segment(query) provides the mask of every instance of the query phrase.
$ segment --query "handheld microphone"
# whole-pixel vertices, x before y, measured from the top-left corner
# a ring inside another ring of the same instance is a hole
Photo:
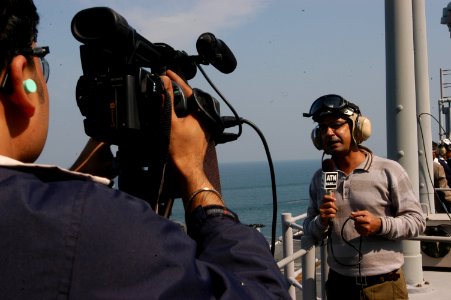
[[[322,169],[323,173],[322,176],[323,182],[323,186],[326,195],[333,195],[337,188],[338,175],[338,171],[334,171],[335,169],[335,165],[332,159],[326,159],[322,161]],[[328,222],[329,226],[332,226],[332,218],[329,218]]]
[[[335,165],[332,159],[326,159],[322,161],[323,181],[323,188],[324,188],[327,195],[333,195],[333,194],[337,188],[338,175],[338,171],[334,171],[335,169]]]
[[[230,73],[234,71],[237,65],[236,59],[234,55],[227,45],[221,40],[216,38],[212,33],[207,32],[202,34],[198,39],[196,43],[196,47],[199,55],[211,64],[217,69],[221,72],[226,74]]]

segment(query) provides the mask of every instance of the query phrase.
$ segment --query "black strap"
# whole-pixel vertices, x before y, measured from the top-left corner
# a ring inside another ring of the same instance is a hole
[[[162,199],[162,195],[164,194],[163,189],[165,182],[165,177],[169,154],[169,149],[171,129],[172,113],[172,100],[168,92],[167,92],[162,85],[164,97],[162,110],[160,116],[159,125],[160,127],[157,134],[158,146],[158,151],[157,158],[153,167],[154,169],[152,177],[153,189],[155,193],[155,201],[152,205],[153,209],[158,213],[161,211],[157,208],[160,204],[164,205],[168,203],[168,199]]]

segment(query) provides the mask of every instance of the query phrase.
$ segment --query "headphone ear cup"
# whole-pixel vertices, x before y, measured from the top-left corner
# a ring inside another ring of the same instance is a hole
[[[323,149],[321,136],[319,128],[319,126],[317,126],[312,130],[311,135],[311,137],[313,145],[319,150],[321,150]]]
[[[372,131],[371,127],[371,123],[369,119],[363,116],[359,116],[357,119],[356,124],[354,131],[354,138],[357,144],[359,144],[368,139],[371,135]]]

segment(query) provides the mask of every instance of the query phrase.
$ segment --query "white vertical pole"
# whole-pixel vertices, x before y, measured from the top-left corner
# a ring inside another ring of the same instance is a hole
[[[292,227],[288,226],[292,221],[292,213],[282,213],[282,225],[283,247],[283,257],[292,256],[294,252],[293,247],[293,232]],[[288,263],[284,268],[285,278],[293,278],[295,273],[294,268],[294,261]],[[296,289],[292,284],[289,289],[289,293],[292,299],[296,299]]]

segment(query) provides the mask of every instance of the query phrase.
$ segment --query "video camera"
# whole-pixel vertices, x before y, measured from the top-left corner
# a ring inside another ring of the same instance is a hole
[[[159,76],[169,69],[175,72],[186,81],[195,77],[199,64],[211,64],[223,73],[232,73],[236,67],[236,59],[226,44],[210,33],[205,33],[200,36],[195,44],[199,55],[190,56],[184,51],[176,50],[164,43],[152,43],[136,32],[121,15],[108,7],[95,7],[80,11],[74,17],[71,24],[72,35],[81,43],[80,51],[83,74],[78,81],[76,89],[77,104],[84,118],[84,126],[86,134],[96,140],[118,146],[119,171],[126,183],[120,188],[145,199],[153,198],[144,190],[139,192],[135,190],[148,186],[149,181],[160,182],[162,178],[148,178],[155,176],[155,169],[162,167],[169,142],[170,119],[171,107],[168,100],[162,105],[163,96],[165,92]],[[220,116],[218,101],[206,93],[198,89],[193,89],[194,101],[188,101],[180,88],[174,82],[174,109],[180,118],[192,112],[198,113],[214,136],[220,136],[224,130],[224,125]],[[152,169],[152,172],[142,171]],[[162,188],[158,186],[155,190]]]

